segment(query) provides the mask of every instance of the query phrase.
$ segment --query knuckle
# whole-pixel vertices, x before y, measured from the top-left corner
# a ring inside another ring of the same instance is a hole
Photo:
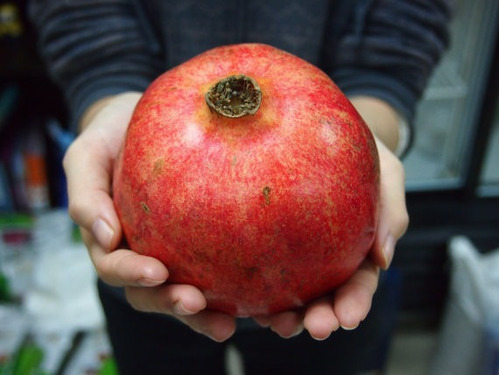
[[[70,198],[69,202],[68,203],[68,213],[72,220],[76,222],[78,224],[82,224],[81,220],[82,214],[85,210],[87,206],[83,203]]]
[[[396,228],[398,228],[398,238],[399,238],[404,235],[408,228],[409,227],[410,219],[408,212],[404,209],[399,215],[396,222],[397,223]]]

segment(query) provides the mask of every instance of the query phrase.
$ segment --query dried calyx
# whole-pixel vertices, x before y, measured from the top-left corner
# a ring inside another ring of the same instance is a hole
[[[231,75],[221,80],[212,86],[205,96],[206,102],[209,107],[220,115],[231,118],[238,118],[247,115],[252,115],[256,113],[260,106],[262,98],[261,89],[255,80],[245,75]]]

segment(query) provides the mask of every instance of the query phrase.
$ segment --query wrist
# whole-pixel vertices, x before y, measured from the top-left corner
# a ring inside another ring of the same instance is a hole
[[[104,109],[109,107],[115,111],[119,111],[128,110],[130,105],[131,101],[135,104],[139,99],[142,95],[142,92],[134,91],[129,91],[118,94],[109,96],[102,97],[90,105],[83,113],[80,119],[78,129],[80,133],[87,128],[93,121]]]
[[[103,108],[107,106],[107,105],[113,98],[113,96],[106,96],[96,101],[89,106],[83,113],[78,124],[78,131],[81,133],[92,121]]]
[[[398,126],[399,130],[398,142],[395,150],[394,151],[395,155],[400,158],[404,156],[410,147],[412,134],[412,130],[409,123],[404,117],[400,115],[399,120]]]
[[[394,108],[384,101],[374,97],[362,96],[350,97],[351,102],[372,132],[374,136],[378,138],[388,149],[395,153],[405,148],[409,137],[409,127],[405,121]]]

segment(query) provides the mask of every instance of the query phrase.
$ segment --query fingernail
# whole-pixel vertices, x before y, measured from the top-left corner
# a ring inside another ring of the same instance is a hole
[[[145,277],[141,278],[136,282],[141,286],[146,287],[154,287],[159,285],[163,283],[166,280],[158,280]]]
[[[92,226],[92,234],[97,240],[101,246],[109,250],[111,247],[112,240],[114,233],[113,229],[103,220],[99,218],[94,223]]]
[[[392,261],[394,254],[396,241],[393,235],[389,233],[386,238],[383,248],[383,252],[385,260],[385,265],[384,269],[387,270],[389,267]]]
[[[269,328],[271,324],[268,322],[266,323],[257,323],[263,328]]]
[[[194,331],[203,335],[214,341],[219,343],[223,342],[229,338],[232,334],[233,333],[231,333],[227,335],[222,334],[221,336],[220,332],[217,336],[214,332],[206,328],[192,327],[191,327]]]
[[[292,337],[298,336],[299,335],[303,332],[304,328],[304,326],[303,325],[299,325],[295,331],[291,336]]]
[[[177,301],[173,306],[173,310],[174,314],[183,316],[187,315],[191,315],[195,313],[195,312],[187,310],[184,305],[182,302],[183,301]]]
[[[303,332],[304,328],[301,324],[300,326],[296,328],[293,332],[287,335],[284,335],[280,333],[281,332],[274,330],[271,326],[270,330],[277,334],[281,337],[287,339],[297,336]]]
[[[359,326],[359,324],[353,327],[349,327],[343,326],[341,324],[341,327],[342,329],[347,331],[351,331],[355,329]]]

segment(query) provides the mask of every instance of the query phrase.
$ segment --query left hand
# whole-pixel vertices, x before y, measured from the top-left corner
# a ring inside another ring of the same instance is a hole
[[[268,326],[279,335],[285,338],[292,337],[299,333],[305,328],[314,339],[323,340],[329,337],[331,333],[342,327],[347,330],[355,329],[367,316],[371,306],[373,296],[377,288],[380,268],[387,269],[392,261],[396,242],[405,232],[409,223],[405,200],[405,175],[402,163],[382,141],[375,137],[380,159],[380,199],[379,222],[373,246],[369,256],[347,282],[335,290],[334,294],[318,299],[299,311],[289,311],[267,316],[254,318],[261,326]],[[356,106],[362,115],[364,111]]]

